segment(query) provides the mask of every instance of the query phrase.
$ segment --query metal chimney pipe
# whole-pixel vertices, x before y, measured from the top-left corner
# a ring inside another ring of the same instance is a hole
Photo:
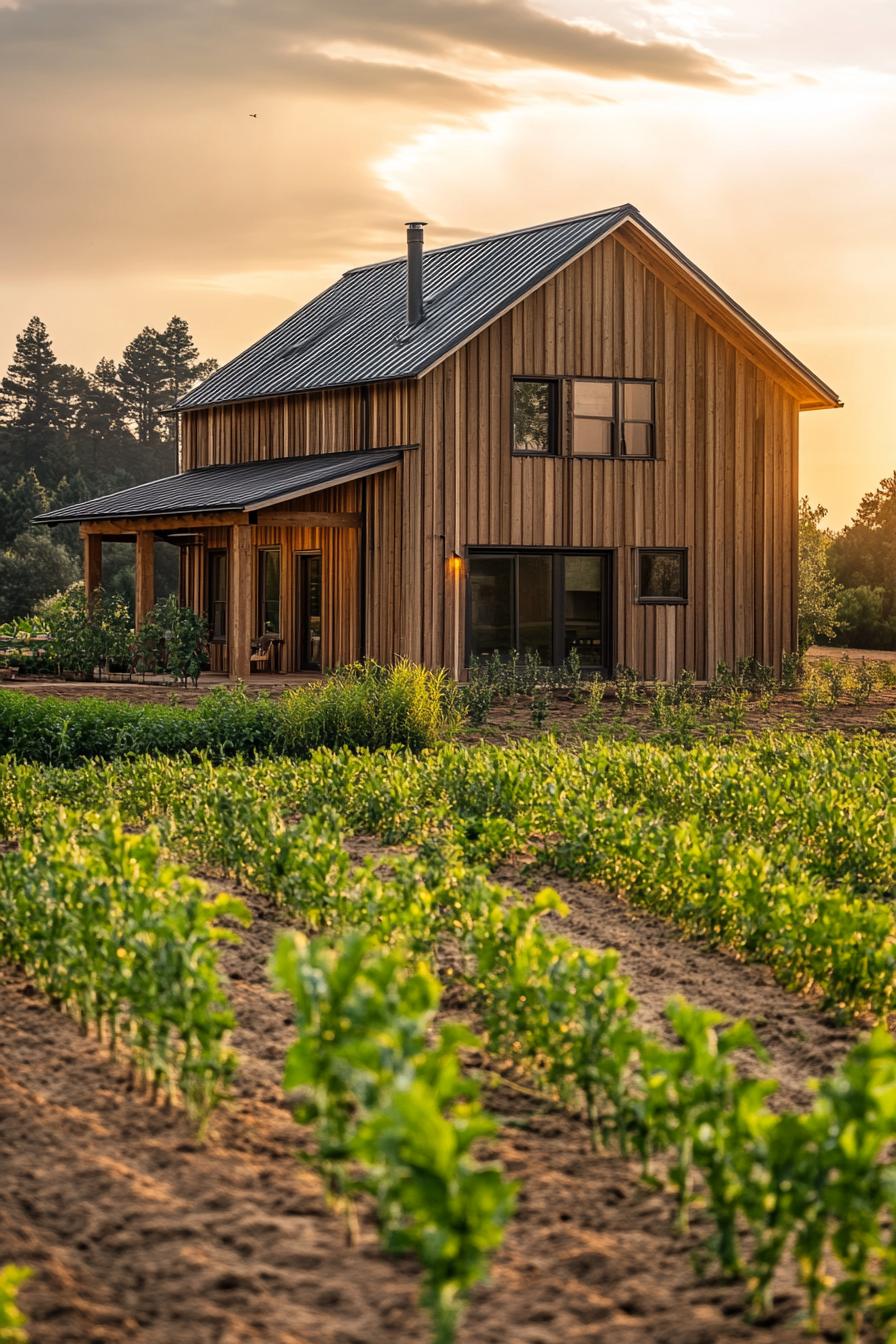
[[[412,327],[418,325],[423,319],[424,314],[423,303],[423,238],[424,222],[407,222],[407,309],[408,325]]]

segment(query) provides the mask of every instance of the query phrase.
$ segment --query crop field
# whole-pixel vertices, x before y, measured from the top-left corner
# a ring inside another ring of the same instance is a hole
[[[567,747],[549,735],[512,743],[310,750],[302,758],[142,754],[51,765],[45,720],[35,760],[0,759],[0,998],[4,1023],[0,1262],[30,1269],[17,1294],[35,1341],[357,1344],[397,1340],[712,1344],[716,1341],[896,1340],[896,1164],[896,1043],[887,1029],[896,1008],[896,742],[881,733],[772,733],[684,745],[603,736]]]

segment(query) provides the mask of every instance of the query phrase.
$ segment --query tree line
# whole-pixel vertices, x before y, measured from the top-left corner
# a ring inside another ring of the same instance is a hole
[[[146,325],[126,346],[119,360],[103,357],[91,373],[57,359],[45,322],[35,315],[16,339],[13,359],[0,383],[0,622],[29,613],[40,599],[64,588],[81,576],[81,547],[77,525],[49,529],[31,524],[32,517],[41,512],[170,474],[177,470],[177,419],[171,408],[190,386],[216,368],[215,360],[201,358],[186,320],[174,315],[161,331]],[[130,546],[106,547],[103,586],[133,602],[133,558]],[[161,596],[177,582],[177,553],[174,547],[159,547],[157,558],[157,582]]]
[[[896,649],[896,471],[863,496],[851,522],[837,533],[824,527],[825,507],[811,505],[806,497],[800,503],[800,615],[801,641],[868,649]]]
[[[81,544],[75,524],[50,530],[30,522],[40,512],[170,474],[177,470],[177,419],[171,409],[188,388],[216,368],[216,361],[201,357],[186,321],[174,315],[161,331],[146,325],[126,346],[119,360],[101,358],[91,373],[57,359],[46,325],[35,315],[16,339],[13,359],[0,383],[0,623],[29,613],[43,597],[62,590],[81,576]],[[800,506],[800,638],[863,648],[896,648],[896,471],[863,497],[851,522],[836,534],[824,526],[826,510],[803,499]],[[131,546],[108,546],[104,558],[104,587],[133,603],[133,559]],[[158,546],[156,579],[160,598],[175,589],[177,581],[177,550]]]

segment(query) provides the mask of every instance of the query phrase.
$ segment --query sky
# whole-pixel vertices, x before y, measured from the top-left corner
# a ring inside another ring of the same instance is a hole
[[[801,417],[801,487],[841,527],[864,493],[896,468],[896,249],[896,5],[887,0],[598,0],[65,0],[0,0],[0,111],[5,129],[0,165],[0,368],[9,362],[16,334],[35,312],[48,324],[59,358],[87,367],[120,349],[144,324],[161,325],[175,312],[189,320],[202,352],[223,361],[257,338],[348,267],[401,253],[405,219],[426,219],[429,246],[631,202],[841,395],[845,408]]]

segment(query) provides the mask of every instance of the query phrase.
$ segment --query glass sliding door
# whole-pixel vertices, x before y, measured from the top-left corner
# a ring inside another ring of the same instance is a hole
[[[579,555],[566,554],[561,557],[563,564],[564,623],[563,642],[564,658],[568,658],[574,648],[583,667],[600,668],[609,665],[604,646],[605,638],[604,607],[607,561],[605,556],[595,554]]]
[[[516,647],[523,658],[530,652],[537,654],[542,664],[549,665],[554,661],[554,563],[551,554],[529,553],[516,556],[517,600],[517,630]]]
[[[472,612],[471,631],[471,652],[474,657],[481,658],[496,653],[506,656],[516,647],[516,572],[515,557],[508,555],[471,557],[469,577]]]
[[[321,555],[317,553],[301,553],[296,555],[296,607],[297,665],[300,670],[317,671],[321,670],[322,644],[322,572]]]
[[[490,552],[471,552],[469,558],[469,652],[478,659],[496,654],[505,659],[514,651],[522,658],[532,651],[544,665],[559,664],[575,650],[584,668],[597,670],[609,667],[609,556],[603,552],[570,552],[543,550]]]

